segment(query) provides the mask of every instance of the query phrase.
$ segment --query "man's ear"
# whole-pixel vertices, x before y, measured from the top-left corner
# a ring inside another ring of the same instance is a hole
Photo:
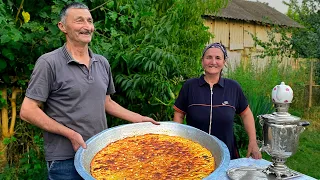
[[[61,22],[59,22],[58,25],[59,29],[64,33],[66,33],[66,29],[64,24]]]

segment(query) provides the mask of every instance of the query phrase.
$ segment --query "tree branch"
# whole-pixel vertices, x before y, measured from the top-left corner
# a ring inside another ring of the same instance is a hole
[[[90,11],[90,12],[95,10],[101,7],[110,2],[111,1],[106,1],[108,2],[105,2],[102,4],[88,11]]]
[[[18,18],[19,15],[21,10],[23,7],[24,0],[22,0],[20,6],[16,15],[15,22],[17,22]]]

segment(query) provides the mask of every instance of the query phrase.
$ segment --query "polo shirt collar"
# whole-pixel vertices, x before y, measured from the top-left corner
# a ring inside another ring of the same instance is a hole
[[[202,85],[209,84],[205,81],[204,77],[205,75],[204,74],[200,76],[199,81],[199,86],[204,86]],[[219,80],[217,84],[221,87],[224,87],[224,78],[220,76]]]
[[[67,62],[68,64],[72,62],[74,62],[78,63],[78,61],[74,60],[72,56],[68,51],[66,47],[66,43],[65,43],[62,48],[62,50],[64,54],[66,57]],[[93,56],[93,53],[90,48],[88,48],[89,54],[89,55],[91,59],[90,59],[92,62],[97,61]]]

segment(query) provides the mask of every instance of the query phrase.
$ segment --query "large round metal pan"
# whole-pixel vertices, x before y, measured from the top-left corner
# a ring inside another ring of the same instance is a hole
[[[200,144],[204,147],[208,149],[213,155],[215,159],[215,170],[208,177],[204,178],[205,180],[212,179],[218,179],[222,174],[220,173],[226,173],[230,160],[230,156],[229,151],[227,147],[224,143],[214,136],[209,135],[205,132],[193,127],[186,125],[173,122],[160,122],[160,125],[155,125],[149,122],[143,123],[135,123],[123,125],[107,129],[96,135],[92,137],[86,142],[88,148],[84,149],[81,146],[76,153],[74,161],[75,167],[77,171],[81,177],[87,180],[91,180],[95,179],[90,175],[90,164],[95,154],[105,147],[109,144],[118,140],[137,135],[142,135],[150,133],[159,134],[163,134],[183,137],[191,140]]]

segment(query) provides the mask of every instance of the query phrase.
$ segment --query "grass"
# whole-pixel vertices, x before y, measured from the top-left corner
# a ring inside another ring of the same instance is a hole
[[[320,179],[320,170],[319,172],[320,165],[319,167],[320,161],[320,130],[318,131],[307,130],[301,134],[297,153],[293,155],[294,156],[288,158],[287,163],[286,163],[288,167],[297,171],[315,178]]]

